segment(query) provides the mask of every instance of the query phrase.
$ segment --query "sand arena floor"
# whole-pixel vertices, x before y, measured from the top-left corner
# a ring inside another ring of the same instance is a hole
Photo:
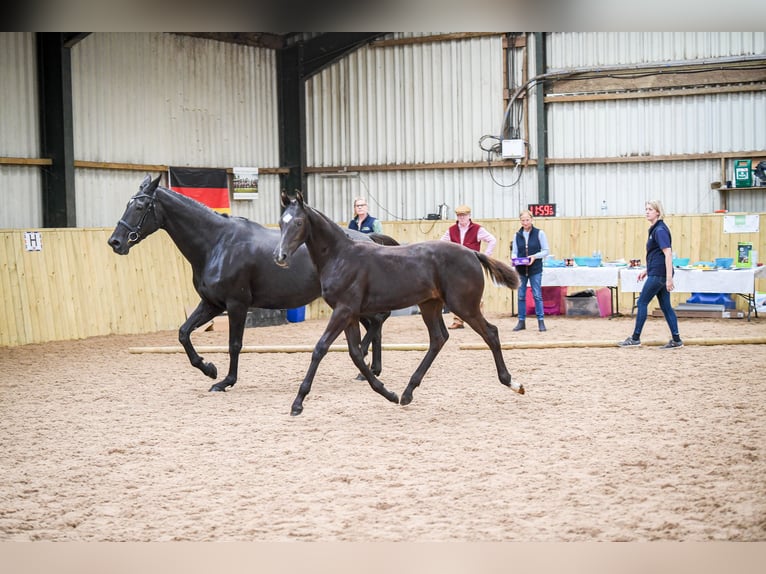
[[[691,345],[667,352],[650,345],[635,349],[570,347],[567,342],[621,340],[630,333],[634,319],[549,318],[547,334],[533,329],[513,334],[514,317],[492,316],[504,343],[559,342],[551,348],[510,349],[503,352],[514,379],[524,383],[528,393],[521,397],[499,384],[489,350],[461,350],[460,346],[482,343],[472,330],[454,331],[408,407],[389,403],[358,380],[347,353],[332,352],[323,360],[301,417],[290,417],[290,406],[311,358],[309,353],[243,353],[237,385],[227,393],[207,393],[212,381],[190,366],[184,354],[135,354],[130,347],[178,345],[175,330],[140,336],[118,336],[0,349],[0,449],[3,454],[0,487],[0,541],[657,541],[766,541],[766,381],[763,344]],[[765,338],[766,319],[752,321],[681,319],[681,331],[686,340]],[[246,330],[245,345],[314,344],[324,329],[324,320]],[[401,394],[423,351],[384,351],[383,383]],[[392,317],[384,327],[384,343],[426,343],[426,330],[418,316]],[[650,318],[643,337],[648,342],[668,340],[664,320]],[[226,345],[227,334],[213,331],[195,334],[196,345]],[[205,354],[225,374],[229,358],[223,354]]]

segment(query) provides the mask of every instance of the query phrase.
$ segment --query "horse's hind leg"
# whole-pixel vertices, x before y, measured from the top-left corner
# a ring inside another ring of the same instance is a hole
[[[449,338],[449,334],[444,323],[442,315],[443,301],[439,300],[430,300],[419,305],[421,310],[422,318],[428,329],[429,337],[429,349],[416,370],[413,374],[407,386],[400,399],[400,404],[406,405],[411,403],[414,389],[419,386],[425,374],[444,345]]]
[[[191,334],[194,330],[203,325],[221,313],[222,310],[209,304],[202,299],[198,305],[179,329],[178,335],[179,341],[183,347],[192,366],[196,367],[207,376],[213,379],[217,378],[217,369],[213,363],[205,363],[203,358],[197,353],[191,341]]]
[[[375,316],[373,326],[373,331],[371,335],[372,354],[371,371],[378,377],[382,371],[382,328],[383,324],[390,315],[390,311],[384,313],[377,313]]]
[[[398,403],[399,399],[397,394],[386,389],[382,382],[375,376],[369,367],[365,364],[360,341],[360,331],[358,322],[352,322],[345,330],[350,356],[352,360],[359,370],[363,374],[373,390],[392,402]]]
[[[489,347],[493,355],[499,379],[502,384],[509,387],[516,392],[520,394],[525,394],[525,390],[522,384],[513,383],[511,375],[505,364],[499,339],[498,331],[495,325],[489,323],[483,315],[479,315],[463,319],[479,334],[480,334]]]
[[[371,370],[375,376],[379,376],[382,371],[382,326],[384,321],[390,316],[390,312],[383,312],[368,316],[361,317],[359,322],[365,327],[366,332],[361,344],[362,357],[366,357],[371,345],[372,349],[372,360],[370,366]],[[366,377],[360,372],[355,379],[359,380],[366,380]]]
[[[243,343],[243,336],[247,313],[247,307],[242,305],[228,305],[229,331],[229,370],[227,376],[221,381],[211,386],[212,387],[208,390],[212,392],[223,391],[232,386],[237,382],[239,357]]]

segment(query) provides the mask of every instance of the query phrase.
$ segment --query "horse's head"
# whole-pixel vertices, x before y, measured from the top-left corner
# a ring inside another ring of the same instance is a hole
[[[292,199],[283,191],[281,197],[284,210],[279,223],[281,234],[278,244],[274,251],[274,262],[281,267],[287,267],[289,258],[306,239],[309,229],[306,208],[302,194],[298,191]]]
[[[117,254],[124,255],[128,253],[132,245],[136,244],[159,228],[155,210],[156,192],[161,176],[153,180],[147,175],[141,184],[138,193],[130,199],[122,216],[109,239],[108,243]]]

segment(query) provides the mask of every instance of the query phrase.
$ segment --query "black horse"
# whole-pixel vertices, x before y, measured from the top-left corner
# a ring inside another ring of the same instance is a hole
[[[290,201],[284,193],[281,200],[286,208],[280,221],[281,238],[274,252],[274,260],[284,267],[305,243],[318,271],[324,299],[333,310],[326,329],[314,349],[311,363],[292,406],[291,415],[299,415],[320,362],[337,336],[345,330],[350,357],[374,390],[392,402],[400,402],[395,392],[390,392],[365,364],[359,346],[360,339],[359,316],[418,304],[429,333],[429,348],[402,395],[400,403],[407,406],[412,400],[412,395],[449,336],[442,317],[442,310],[445,304],[481,335],[492,351],[500,382],[522,395],[525,387],[513,383],[503,359],[497,328],[486,320],[480,309],[486,271],[496,284],[514,289],[520,284],[517,272],[509,265],[454,243],[436,240],[385,248],[375,244],[350,241],[340,227],[323,214],[305,204],[300,194]]]
[[[193,199],[159,186],[160,176],[153,180],[147,174],[136,194],[129,201],[125,211],[108,241],[115,253],[126,256],[131,247],[161,228],[165,230],[192,267],[194,288],[201,297],[199,304],[179,329],[179,339],[192,365],[212,379],[218,378],[214,363],[206,363],[191,343],[191,332],[226,311],[229,318],[229,372],[223,380],[211,386],[210,391],[223,391],[237,383],[238,358],[242,347],[247,312],[249,308],[288,309],[303,306],[320,296],[321,290],[317,274],[306,249],[296,252],[296,265],[287,270],[275,264],[273,254],[280,237],[279,230],[267,228],[247,219],[220,214]],[[367,332],[361,351],[366,354],[368,344],[372,342],[373,358],[371,368],[379,374],[381,369],[381,327],[390,312],[366,315],[363,319]],[[363,242],[377,241],[396,246],[396,241],[383,234],[367,235],[347,229],[350,238]]]

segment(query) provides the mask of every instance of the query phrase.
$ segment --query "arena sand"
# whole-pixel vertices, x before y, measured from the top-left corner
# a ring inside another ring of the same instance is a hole
[[[114,336],[0,349],[0,448],[3,457],[0,490],[0,541],[587,541],[766,541],[766,382],[763,344],[689,345],[681,349],[558,346],[554,348],[504,350],[513,378],[526,385],[524,397],[499,384],[489,350],[461,350],[460,346],[482,343],[470,329],[454,332],[407,408],[388,402],[358,380],[347,352],[330,352],[322,363],[301,417],[290,417],[290,406],[311,358],[309,353],[248,353],[241,356],[238,384],[227,393],[207,393],[212,381],[190,366],[184,354],[135,354],[129,348],[178,345],[175,331],[138,336]],[[633,318],[547,318],[549,332],[512,332],[515,317],[490,316],[504,342],[619,341],[631,333]],[[681,319],[685,339],[747,339],[766,336],[766,322],[759,320]],[[325,320],[247,329],[245,345],[315,344],[324,328]],[[384,351],[383,382],[400,394],[424,353],[420,351]],[[425,343],[428,337],[419,316],[392,317],[384,326],[384,343]],[[643,334],[646,342],[668,340],[665,321],[651,317]],[[196,345],[226,345],[227,333],[211,331],[194,334]],[[226,354],[206,354],[223,376],[229,366]]]

